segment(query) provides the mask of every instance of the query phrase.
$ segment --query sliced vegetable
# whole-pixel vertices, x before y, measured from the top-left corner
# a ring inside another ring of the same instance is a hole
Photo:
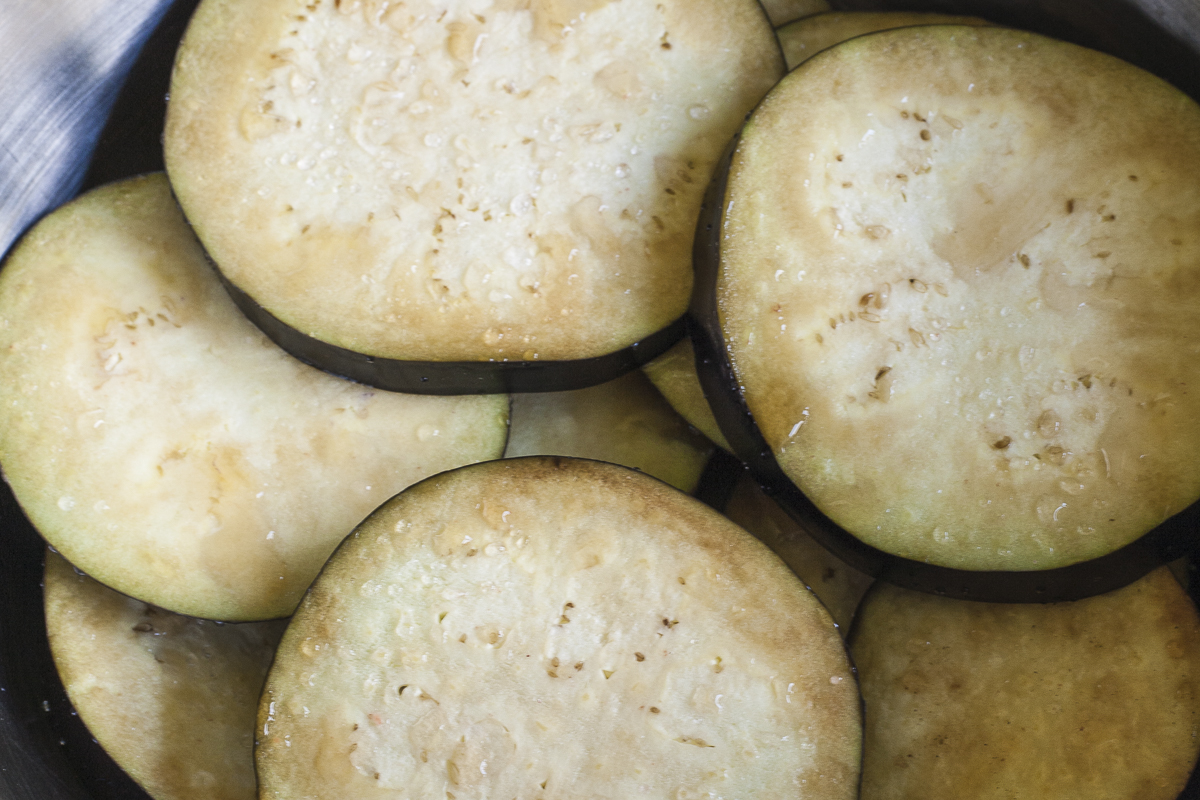
[[[157,800],[252,800],[257,797],[252,748],[257,700],[284,626],[282,621],[224,624],[181,616],[124,596],[75,571],[64,558],[50,551],[47,556],[44,587],[46,623],[55,664],[71,702],[93,736],[129,775]]]
[[[643,366],[643,371],[660,392],[680,415],[717,445],[726,450],[730,448],[706,400],[698,377],[694,360],[694,351],[690,339],[684,339],[657,358]]]
[[[873,582],[872,578],[848,565],[820,544],[809,532],[759,489],[752,479],[745,477],[738,483],[723,511],[727,517],[753,534],[779,555],[828,609],[843,635],[847,634],[859,602]]]
[[[830,11],[831,7],[827,0],[761,0],[764,9],[768,15],[771,22],[776,28],[797,19],[818,13]]]
[[[557,391],[601,383],[646,362],[678,340],[691,288],[690,252],[696,213],[716,159],[744,116],[784,72],[773,32],[755,0],[590,0],[477,3],[418,0],[409,3],[204,0],[192,21],[175,65],[165,135],[166,166],[184,211],[247,314],[285,348],[317,366],[386,388],[414,392]]]
[[[1169,569],[1164,567],[1122,590],[1076,602],[1048,605],[975,603],[911,592],[879,582],[863,601],[850,639],[866,706],[863,796],[885,800],[918,797],[934,800],[969,797],[984,800],[1016,797],[1163,800],[1195,796],[1181,794],[1200,752],[1200,617]]]
[[[635,468],[688,493],[696,489],[713,447],[675,412],[644,375],[635,372],[598,386],[569,392],[520,394],[513,397],[509,438],[504,456],[553,455],[593,459]]]
[[[308,368],[277,348],[243,318],[226,296],[174,203],[165,178],[160,174],[97,189],[50,215],[23,240],[0,273],[0,465],[25,513],[48,542],[75,565],[111,588],[179,613],[226,620],[263,619],[288,615],[337,543],[381,500],[429,474],[502,454],[507,431],[507,397],[433,398],[385,393]]]
[[[719,363],[702,380],[721,426],[736,451],[800,509],[793,482],[821,511],[867,546],[844,544],[852,564],[914,586],[1003,600],[1066,599],[1117,587],[1182,553],[1195,540],[1189,516],[1160,525],[1200,495],[1200,473],[1190,455],[1200,441],[1200,395],[1193,390],[1200,368],[1200,121],[1200,106],[1158,79],[1105,55],[1031,34],[1002,29],[938,26],[884,32],[854,39],[811,59],[786,78],[751,117],[732,157],[726,186],[716,181],[698,266],[712,290],[697,293],[701,356]]]
[[[891,12],[831,12],[803,17],[777,29],[777,34],[789,71],[820,51],[861,35],[904,27],[935,24],[986,25],[986,21],[977,17],[930,13],[897,11]]]
[[[828,613],[775,556],[752,537],[697,501],[651,478],[615,465],[570,459],[528,458],[491,462],[436,476],[400,494],[369,517],[335,554],[285,632],[261,702],[256,760],[262,797],[387,797],[401,791],[419,797],[633,797],[779,797],[850,798],[858,797],[859,701],[851,668]]]

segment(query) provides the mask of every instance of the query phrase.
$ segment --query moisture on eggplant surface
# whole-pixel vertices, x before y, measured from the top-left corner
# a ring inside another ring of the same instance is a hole
[[[224,276],[285,325],[321,342],[384,360],[449,362],[563,362],[604,356],[632,346],[675,322],[686,310],[691,284],[691,238],[701,195],[722,147],[747,112],[782,74],[783,64],[769,24],[754,0],[582,0],[531,3],[508,0],[404,3],[205,0],[193,19],[175,67],[165,137],[167,171],[185,212]]]
[[[525,797],[760,797],[857,798],[861,739],[859,698],[844,647],[827,612],[761,543],[694,499],[629,469],[577,459],[527,458],[491,462],[436,476],[399,495],[366,520],[335,554],[298,611],[279,648],[260,704],[257,767],[263,797]]]
[[[1050,605],[989,604],[943,598],[877,583],[861,604],[850,639],[865,704],[863,797],[890,800],[905,798],[1003,800],[1014,797],[1071,800],[1169,800],[1180,797],[1200,750],[1200,622],[1194,605],[1166,566],[1121,590],[1083,600]]]
[[[110,587],[176,612],[229,621],[287,616],[338,541],[372,509],[405,486],[442,470],[501,455],[507,433],[508,396],[434,398],[380,392],[307,367],[280,350],[240,315],[224,291],[174,203],[165,176],[157,174],[102,187],[51,213],[22,240],[0,273],[0,463],[18,501],[38,532],[73,564]]]
[[[914,561],[967,570],[1043,570],[1092,560],[1131,542],[1200,496],[1200,392],[1200,107],[1159,79],[1105,55],[1034,35],[1000,29],[942,26],[872,34],[824,51],[786,77],[748,121],[729,172],[716,298],[729,354],[752,415],[779,464],[824,513],[870,546]]]
[[[61,556],[48,551],[45,575],[45,616],[51,651],[70,702],[91,733],[118,765],[158,800],[253,800],[256,794],[252,747],[257,699],[283,629],[283,621],[225,624],[181,616],[128,598],[75,571]]]

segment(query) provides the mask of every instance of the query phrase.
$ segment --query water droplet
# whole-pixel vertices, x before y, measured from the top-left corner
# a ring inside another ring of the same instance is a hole
[[[518,194],[511,202],[509,208],[512,214],[520,216],[527,213],[532,210],[533,205],[531,197],[527,194]]]

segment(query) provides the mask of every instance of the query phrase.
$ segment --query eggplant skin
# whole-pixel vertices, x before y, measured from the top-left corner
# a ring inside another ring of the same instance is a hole
[[[612,353],[583,359],[562,361],[519,360],[515,361],[408,361],[368,355],[338,346],[307,335],[283,323],[226,278],[217,268],[227,292],[244,315],[282,349],[302,361],[326,372],[387,391],[436,396],[569,391],[587,388],[613,380],[641,367],[667,351],[685,335],[686,323],[683,316],[642,340]]]

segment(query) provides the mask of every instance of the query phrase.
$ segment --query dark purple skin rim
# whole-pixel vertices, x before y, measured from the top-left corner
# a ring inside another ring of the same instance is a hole
[[[958,570],[893,555],[862,542],[827,517],[785,474],[754,421],[730,360],[719,318],[716,286],[720,271],[720,244],[729,169],[741,134],[735,135],[722,157],[706,193],[699,220],[693,253],[696,280],[688,320],[701,386],[724,436],[766,493],[826,548],[851,566],[874,577],[913,590],[980,601],[1009,603],[1056,602],[1080,599],[1120,588],[1147,574],[1151,570],[1192,552],[1200,542],[1200,500],[1134,541],[1104,556],[1059,568],[1031,572]]]
[[[680,317],[667,326],[624,348],[601,356],[576,360],[546,361],[460,361],[428,362],[400,360],[366,355],[328,343],[300,332],[281,321],[226,277],[210,257],[210,262],[231,297],[242,313],[278,346],[301,361],[329,373],[388,391],[425,395],[461,395],[567,391],[585,388],[610,381],[655,359],[680,340],[686,333],[685,317]]]

